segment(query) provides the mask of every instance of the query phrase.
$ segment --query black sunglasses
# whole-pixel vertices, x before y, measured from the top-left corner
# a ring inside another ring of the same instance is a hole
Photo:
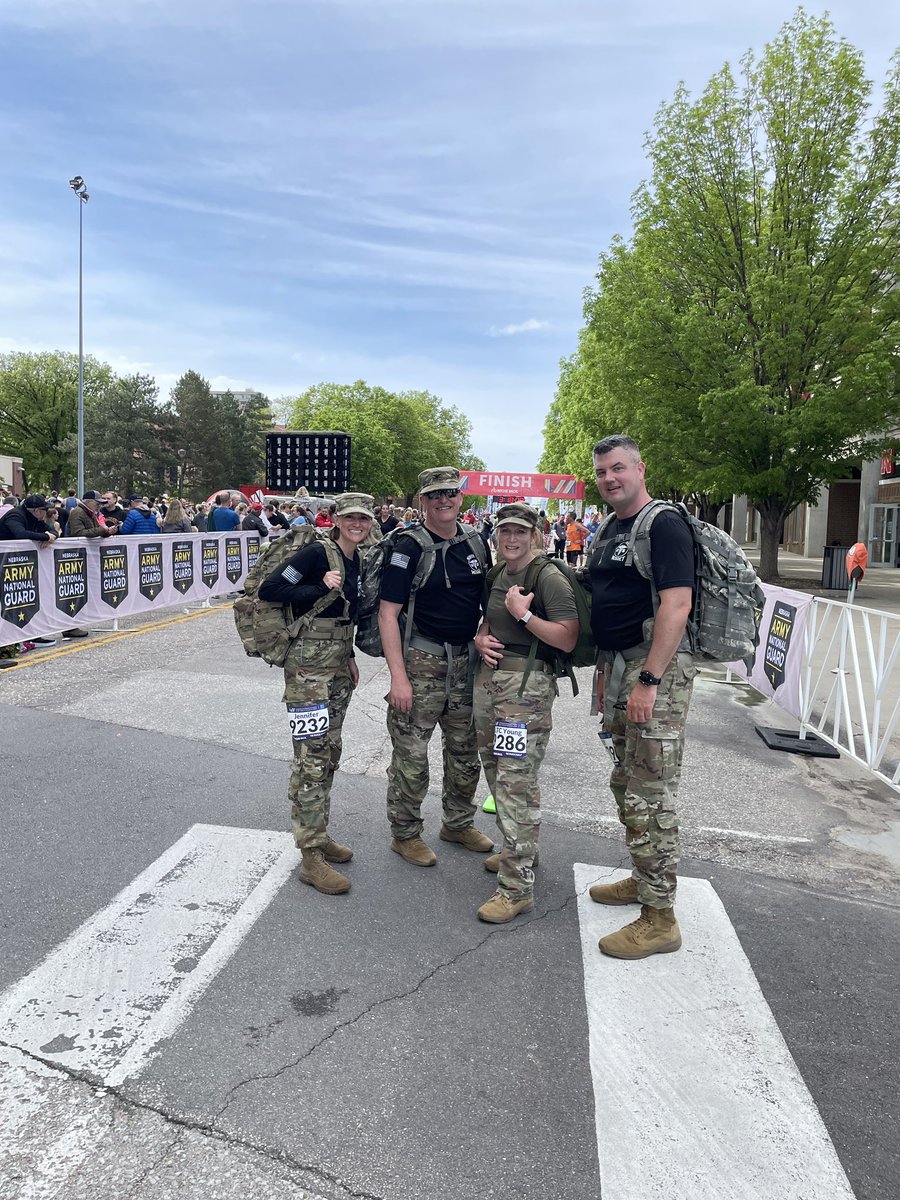
[[[445,488],[430,491],[425,494],[428,500],[443,498],[456,498],[460,493],[460,488]]]

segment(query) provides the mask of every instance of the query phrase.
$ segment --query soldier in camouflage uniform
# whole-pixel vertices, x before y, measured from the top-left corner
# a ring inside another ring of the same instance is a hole
[[[323,609],[291,647],[284,665],[284,702],[288,707],[294,756],[289,789],[292,831],[303,859],[298,878],[326,895],[349,891],[350,880],[330,864],[350,861],[353,850],[334,841],[328,833],[332,780],[340,762],[342,725],[350,698],[360,676],[352,651],[360,582],[360,562],[357,547],[368,537],[374,517],[373,497],[349,492],[336,498],[335,525],[323,535],[334,539],[343,560],[343,572],[330,567],[324,544],[313,541],[305,544],[265,580],[258,591],[261,600],[290,605],[295,618],[309,611],[320,597],[334,591],[335,601]]]
[[[594,902],[610,905],[641,904],[640,918],[598,942],[603,954],[632,960],[680,949],[682,941],[674,910],[679,849],[676,795],[680,777],[685,726],[695,671],[692,656],[683,649],[685,630],[693,603],[694,557],[691,533],[676,512],[660,512],[650,530],[650,561],[660,604],[654,620],[651,584],[628,559],[629,534],[634,521],[651,498],[644,483],[644,467],[637,444],[625,435],[612,435],[594,446],[595,475],[601,498],[613,509],[616,518],[592,552],[585,582],[592,592],[592,627],[600,652],[601,673],[598,679],[598,701],[602,706],[604,731],[610,735],[614,762],[610,781],[632,862],[632,877],[612,884],[596,884],[589,891]]]
[[[384,567],[378,622],[384,652],[391,677],[387,723],[394,751],[388,771],[387,812],[392,834],[391,848],[413,866],[434,866],[437,857],[422,837],[421,806],[429,786],[428,742],[439,724],[443,739],[443,772],[441,840],[456,843],[473,852],[486,853],[493,849],[493,841],[473,826],[479,767],[472,717],[472,643],[481,611],[488,554],[477,533],[465,534],[457,520],[462,501],[459,470],[450,466],[425,470],[418,475],[425,530],[399,536]],[[407,617],[416,574],[426,552],[432,559],[431,572],[414,594],[412,629],[407,629]],[[418,537],[432,539],[427,552]]]
[[[497,892],[477,910],[479,919],[498,925],[533,909],[534,871],[540,825],[540,791],[537,779],[552,729],[551,708],[558,691],[552,662],[556,650],[572,651],[579,634],[578,613],[569,580],[550,564],[538,573],[534,592],[524,592],[528,568],[543,548],[543,530],[538,528],[539,514],[522,502],[500,507],[496,525],[499,558],[505,563],[492,582],[485,618],[474,642],[482,660],[475,683],[475,719],[480,756],[495,802],[502,843],[500,854],[486,861],[486,869],[498,871]],[[532,639],[539,640],[531,672],[525,675]]]

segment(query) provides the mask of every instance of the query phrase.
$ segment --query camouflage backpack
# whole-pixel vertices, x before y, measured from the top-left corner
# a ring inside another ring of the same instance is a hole
[[[257,657],[274,666],[283,666],[292,644],[321,612],[332,604],[339,592],[330,591],[316,601],[308,612],[294,620],[289,606],[261,600],[258,596],[260,586],[266,579],[303,546],[317,542],[324,547],[330,570],[340,571],[342,588],[345,576],[343,557],[335,541],[313,526],[307,525],[292,528],[262,550],[244,582],[244,594],[234,602],[234,617],[239,637],[248,656]],[[344,617],[350,609],[344,598]]]
[[[522,589],[526,594],[534,592],[533,610],[539,618],[545,615],[538,588],[540,574],[547,569],[554,568],[566,577],[573,591],[579,623],[579,636],[574,648],[569,653],[548,646],[553,653],[552,663],[556,677],[567,676],[571,684],[574,697],[580,693],[573,668],[594,666],[597,660],[597,648],[591,625],[591,604],[589,596],[579,582],[574,569],[557,559],[543,557],[534,559],[527,567]],[[522,695],[536,657],[539,639],[531,634],[531,642],[526,666],[518,694]],[[506,564],[500,561],[492,568],[488,577],[488,591]]]
[[[398,526],[367,551],[362,566],[362,587],[359,604],[356,638],[356,645],[362,652],[375,657],[383,657],[383,651],[378,624],[378,614],[382,579],[385,562],[393,554],[396,543],[403,536],[410,536],[420,548],[421,552],[411,585],[410,596],[405,613],[400,617],[403,631],[403,654],[405,660],[413,630],[413,619],[416,594],[427,581],[434,567],[438,553],[446,553],[451,547],[464,542],[468,542],[481,567],[482,573],[486,575],[489,567],[488,553],[482,537],[474,528],[465,527],[452,538],[436,543],[423,525],[417,523],[407,528]]]
[[[633,524],[623,565],[633,565],[651,584],[654,614],[658,611],[659,597],[652,575],[650,551],[650,530],[656,516],[662,511],[675,511],[688,526],[693,539],[695,568],[694,601],[681,648],[699,659],[714,662],[733,662],[752,657],[759,640],[759,623],[765,598],[755,570],[740,547],[725,531],[690,514],[682,504],[653,500],[642,509]],[[610,540],[607,535],[615,517],[614,513],[602,523],[594,537],[592,554],[601,553]]]

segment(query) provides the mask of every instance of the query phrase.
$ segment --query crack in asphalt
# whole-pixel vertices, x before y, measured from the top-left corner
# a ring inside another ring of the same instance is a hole
[[[387,1200],[382,1195],[354,1189],[336,1175],[315,1164],[301,1162],[288,1153],[259,1143],[248,1137],[222,1130],[209,1122],[168,1112],[160,1105],[128,1095],[120,1086],[106,1085],[90,1074],[43,1057],[13,1043],[0,1040],[0,1048],[13,1051],[24,1058],[87,1086],[96,1093],[110,1097],[129,1110],[154,1114],[179,1131],[166,1150],[141,1176],[135,1186],[145,1181],[151,1171],[169,1155],[184,1132],[192,1132],[247,1151],[280,1166],[312,1176],[321,1182],[340,1189],[349,1200]],[[308,1185],[298,1181],[297,1187],[308,1191]],[[218,1112],[211,1120],[217,1120]]]
[[[178,1129],[164,1149],[141,1173],[129,1189],[123,1200],[129,1200],[138,1195],[140,1189],[151,1177],[154,1171],[156,1171],[175,1149],[184,1137],[186,1130]]]
[[[416,994],[431,980],[441,972],[454,966],[462,959],[478,950],[493,937],[507,934],[514,936],[528,930],[547,918],[563,911],[587,889],[583,889],[568,896],[563,903],[548,908],[528,921],[511,929],[507,926],[494,926],[475,944],[465,948],[448,960],[437,964],[406,990],[374,1001],[359,1013],[337,1024],[303,1053],[275,1070],[252,1075],[234,1085],[227,1094],[225,1102],[212,1118],[219,1121],[234,1101],[238,1092],[251,1084],[276,1079],[300,1065],[340,1033],[354,1026],[375,1010],[389,1004],[404,1000]],[[620,868],[610,868],[609,874]],[[598,878],[607,877],[599,874]]]

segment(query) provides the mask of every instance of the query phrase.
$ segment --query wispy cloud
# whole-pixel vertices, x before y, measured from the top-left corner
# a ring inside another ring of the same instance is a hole
[[[508,324],[502,327],[492,326],[489,331],[490,337],[506,337],[535,331],[549,327],[549,322],[533,318],[529,318],[523,322],[516,324]]]

